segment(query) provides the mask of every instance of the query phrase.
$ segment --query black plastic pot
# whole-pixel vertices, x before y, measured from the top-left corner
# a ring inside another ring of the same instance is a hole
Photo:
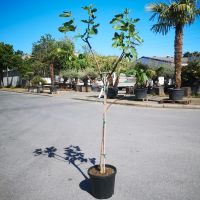
[[[143,99],[147,97],[147,89],[145,88],[139,88],[134,90],[135,98],[135,99],[140,100],[138,99]]]
[[[169,89],[169,99],[175,101],[182,100],[184,96],[184,90],[182,89]]]
[[[118,93],[118,88],[116,87],[108,87],[107,97],[111,99],[114,98],[116,98]]]
[[[91,167],[88,170],[88,174],[90,178],[91,182],[91,192],[94,197],[98,199],[105,199],[109,198],[114,194],[115,176],[117,171],[115,167],[111,165],[106,165],[106,167],[112,168],[114,172],[112,174],[103,176],[98,176],[90,174],[90,170],[93,168],[97,168],[100,166],[96,165]]]

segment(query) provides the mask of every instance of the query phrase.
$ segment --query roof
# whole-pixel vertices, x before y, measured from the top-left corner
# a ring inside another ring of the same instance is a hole
[[[153,60],[156,61],[160,61],[173,64],[174,62],[174,57],[169,56],[163,57],[159,57],[155,56],[151,57],[142,56],[140,59],[144,58],[147,59]],[[188,62],[188,58],[183,57],[182,59],[182,63],[185,64],[189,63]]]

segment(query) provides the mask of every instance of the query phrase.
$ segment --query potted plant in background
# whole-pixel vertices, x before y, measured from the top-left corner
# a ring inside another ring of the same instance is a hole
[[[80,71],[79,72],[79,78],[83,81],[84,85],[82,87],[81,91],[84,92],[91,92],[91,84],[88,84],[89,81],[90,83],[95,80],[95,78],[99,77],[98,76],[98,73],[94,70],[96,69],[91,68],[87,68],[85,69],[84,69]]]
[[[181,83],[182,61],[182,56],[183,40],[183,36],[184,28],[186,25],[190,25],[195,22],[195,19],[199,16],[200,10],[197,6],[198,6],[198,1],[188,0],[189,1],[177,0],[175,1],[171,1],[168,4],[163,2],[153,3],[147,6],[147,10],[151,12],[153,12],[153,14],[150,19],[150,20],[154,20],[157,16],[157,23],[152,26],[151,30],[152,30],[156,33],[161,33],[165,36],[169,31],[171,29],[175,29],[174,52],[175,75],[175,89],[171,89],[169,92],[169,98],[174,101],[183,99],[184,93],[183,89],[181,89]]]
[[[33,86],[36,88],[37,88],[37,93],[41,93],[42,91],[42,85],[46,84],[46,80],[44,80],[41,76],[37,75],[33,77],[30,82],[32,85]]]
[[[77,70],[75,69],[65,69],[67,70],[62,70],[60,74],[61,76],[64,80],[63,83],[64,81],[64,88],[67,89],[67,85],[66,83],[68,80],[69,87],[70,89],[74,89],[76,86],[78,82],[78,77],[79,75]]]
[[[114,166],[106,164],[105,158],[106,156],[106,148],[105,144],[106,138],[106,122],[108,105],[107,102],[107,94],[108,90],[109,82],[112,77],[112,75],[116,70],[119,64],[123,59],[134,60],[137,54],[136,52],[135,45],[141,43],[142,39],[138,35],[135,28],[135,24],[140,20],[138,19],[133,19],[129,17],[129,10],[125,8],[124,12],[116,15],[114,17],[110,22],[115,30],[114,37],[112,38],[113,42],[113,47],[121,50],[120,56],[113,62],[112,69],[108,72],[101,72],[101,66],[96,57],[92,47],[90,43],[90,38],[98,33],[98,27],[101,25],[95,22],[97,9],[92,6],[94,5],[90,5],[82,8],[88,13],[88,18],[80,21],[86,26],[84,34],[79,33],[76,37],[81,39],[89,48],[91,54],[96,65],[96,70],[101,78],[103,85],[104,96],[103,105],[104,105],[103,110],[102,138],[100,148],[100,164],[92,167],[88,169],[88,173],[90,177],[91,181],[91,187],[93,196],[99,199],[107,198],[111,197],[114,193],[114,189],[115,177],[117,170]],[[60,16],[68,19],[58,30],[64,33],[71,31],[75,31],[76,27],[74,23],[74,19],[71,18],[71,12],[64,11]]]
[[[148,82],[147,69],[144,64],[143,66],[141,63],[137,63],[134,67],[129,68],[126,72],[127,77],[128,76],[132,75],[135,76],[136,80],[136,83],[134,87],[135,89],[134,88],[135,99],[138,100],[145,99],[147,96],[147,88]]]
[[[184,87],[185,96],[196,95],[200,95],[200,62],[196,60],[195,60],[191,62],[190,61],[188,65],[183,67],[182,78],[182,84]]]

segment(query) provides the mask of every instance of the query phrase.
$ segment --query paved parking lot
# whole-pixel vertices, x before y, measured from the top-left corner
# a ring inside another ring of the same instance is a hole
[[[84,200],[94,199],[89,192],[88,182],[84,180],[87,175],[87,170],[94,162],[98,163],[101,129],[102,105],[99,103],[74,100],[60,96],[56,97],[29,95],[5,92],[0,92],[0,200],[7,200]],[[117,170],[115,193],[111,199],[116,200],[199,200],[200,194],[200,125],[199,121],[200,109],[167,109],[134,107],[117,105],[113,105],[108,112],[107,149],[107,162],[116,166]],[[77,162],[73,164],[68,162],[70,157],[67,151],[72,148],[76,151],[81,150],[85,159],[82,163]]]

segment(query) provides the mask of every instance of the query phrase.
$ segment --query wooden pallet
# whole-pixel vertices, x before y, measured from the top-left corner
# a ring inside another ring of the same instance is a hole
[[[165,103],[169,103],[176,104],[174,103],[183,104],[190,104],[191,102],[191,100],[190,99],[176,100],[176,101],[168,99],[162,99],[164,100],[160,100],[159,103],[161,104]]]
[[[134,98],[135,101],[144,101],[142,102],[147,101],[148,101],[148,98],[136,99]]]

